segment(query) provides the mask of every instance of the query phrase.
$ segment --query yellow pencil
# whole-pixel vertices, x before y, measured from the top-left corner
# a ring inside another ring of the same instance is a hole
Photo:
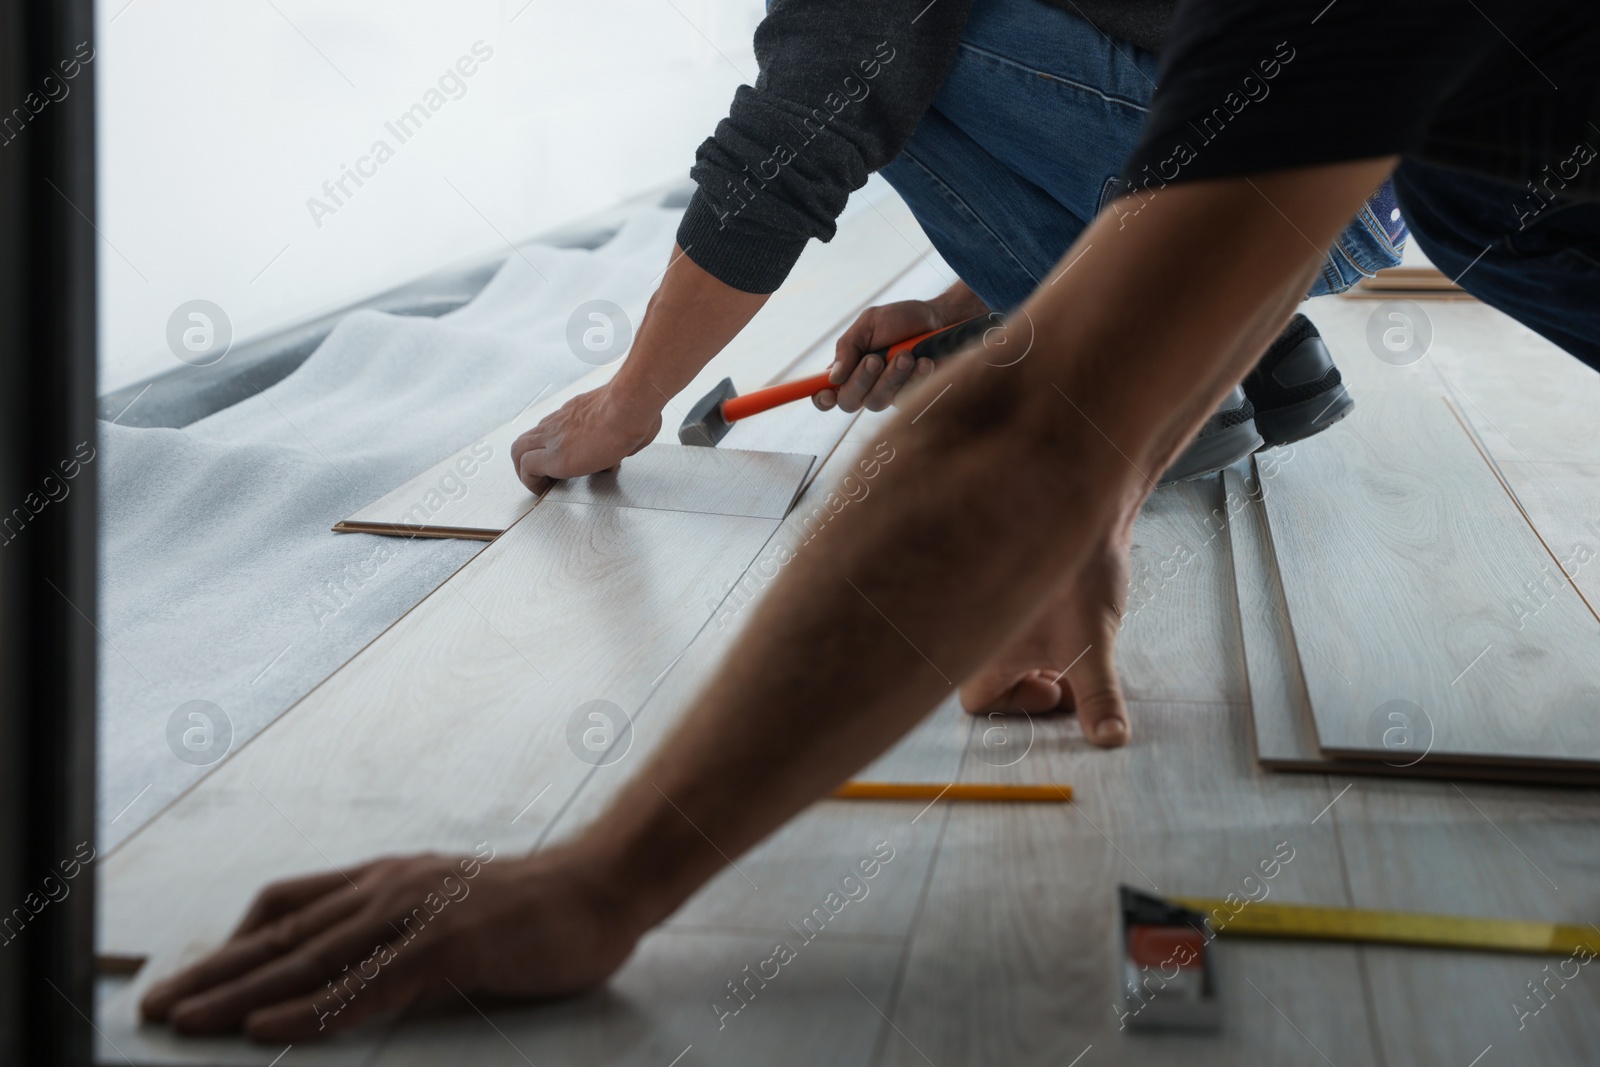
[[[839,799],[912,800],[932,801],[941,798],[951,800],[1009,802],[1066,802],[1072,799],[1072,787],[1065,784],[1017,785],[999,785],[968,783],[908,783],[847,781],[831,795]]]

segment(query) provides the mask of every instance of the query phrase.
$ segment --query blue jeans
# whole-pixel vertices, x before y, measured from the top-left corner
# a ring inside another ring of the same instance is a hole
[[[1589,202],[1558,202],[1543,193],[1444,168],[1406,160],[1396,171],[1394,183],[1406,216],[1430,261],[1468,292],[1532,329],[1600,371],[1600,204]]]
[[[1115,193],[1117,178],[1137,143],[1159,72],[1156,57],[1125,42],[1113,41],[1082,18],[1036,0],[975,0],[959,51],[941,92],[902,152],[881,172],[907,203],[942,256],[988,305],[1000,311],[1015,307],[1046,279],[1074,240]],[[1334,244],[1308,296],[1344,291],[1365,276],[1398,263],[1407,231],[1387,182]]]

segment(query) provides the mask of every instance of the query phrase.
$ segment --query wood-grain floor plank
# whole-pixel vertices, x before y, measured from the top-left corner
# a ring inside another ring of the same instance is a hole
[[[1094,1063],[1313,1063],[1324,1053],[1337,1063],[1370,1061],[1372,1053],[1356,953],[1348,947],[1216,943],[1223,1026],[1218,1036],[1136,1036],[1119,1028],[1115,890],[1121,882],[1153,892],[1221,896],[1267,891],[1266,900],[1345,902],[1338,841],[1329,820],[1317,818],[1334,796],[1325,778],[1268,776],[1250,760],[1247,718],[1242,707],[1201,704],[1134,704],[1135,740],[1123,751],[1092,751],[1067,722],[1041,721],[1026,757],[1007,768],[968,758],[962,776],[975,780],[1070,781],[1077,797],[1072,805],[952,805],[893,1018],[905,1041],[889,1038],[881,1063],[991,1064],[1070,1063],[1090,1046]],[[1286,846],[1294,857],[1264,883],[1260,866]]]
[[[796,818],[716,877],[670,920],[674,927],[781,931],[789,922],[800,923],[853,866],[886,841],[896,854],[863,900],[844,909],[828,927],[833,934],[895,939],[907,935],[943,817],[942,812],[919,818],[922,804],[824,800]],[[552,830],[552,840],[575,834],[597,815],[677,725],[753,615],[792,552],[812,551],[805,543],[818,515],[829,516],[826,500],[849,500],[847,507],[873,507],[869,486],[854,452],[857,444],[873,440],[887,416],[868,412],[851,447],[840,449],[749,568],[710,612],[710,622],[640,710],[633,727],[633,745],[625,759],[596,769]],[[936,708],[924,723],[858,775],[878,780],[949,782],[956,777],[970,723],[953,698]],[[846,495],[845,480],[867,492]],[[838,415],[809,411],[813,421]]]
[[[517,1007],[482,1005],[486,1018],[465,1004],[444,1018],[404,1020],[371,1061],[371,1067],[429,1067],[444,1062],[468,1062],[477,1067],[525,1067],[529,1064],[596,1064],[645,1067],[765,1064],[867,1066],[884,1021],[878,1010],[887,1000],[899,947],[845,939],[830,940],[827,932],[806,943],[791,933],[786,943],[795,954],[787,963],[764,967],[780,936],[664,929],[648,935],[631,961],[604,990],[568,1001]],[[747,999],[736,1015],[720,1015],[712,1005],[738,1005],[727,984],[747,981],[745,967],[777,976],[761,985],[751,978]]]
[[[782,519],[795,499],[817,457],[789,453],[659,444],[647,446],[617,470],[560,481],[547,492],[547,501],[673,510]]]
[[[1339,825],[1355,907],[1584,923],[1600,918],[1600,869],[1594,846],[1600,827],[1595,794],[1487,786],[1362,781],[1330,813]],[[1372,986],[1375,1026],[1387,1063],[1522,1063],[1569,1067],[1600,1062],[1600,982],[1595,981],[1594,962],[1553,957],[1370,946],[1362,949]]]
[[[1131,555],[1132,585],[1117,648],[1117,666],[1127,698],[1140,701],[1199,700],[1238,702],[1247,699],[1248,687],[1232,583],[1224,498],[1220,478],[1212,477],[1164,487],[1153,492],[1136,520]]]
[[[262,883],[297,872],[347,864],[388,851],[470,847],[484,839],[497,848],[528,848],[590,768],[570,742],[586,725],[579,707],[602,699],[631,714],[704,624],[707,602],[740,574],[770,536],[773,520],[563,503],[543,507],[486,551],[290,711],[261,739],[246,747],[107,859],[101,896],[101,951],[134,955],[218,939]]]
[[[1432,731],[1431,751],[1448,760],[1571,763],[1600,760],[1600,722],[1592,714],[1600,689],[1592,668],[1600,659],[1600,625],[1572,589],[1558,590],[1531,620],[1512,610],[1525,579],[1537,576],[1549,556],[1445,400],[1415,368],[1390,368],[1386,389],[1361,394],[1355,412],[1335,430],[1297,445],[1297,461],[1273,482],[1266,509],[1322,749],[1344,757],[1372,758],[1396,708]]]
[[[1234,515],[1230,526],[1237,594],[1249,679],[1255,748],[1260,765],[1275,770],[1352,775],[1369,775],[1581,785],[1600,785],[1600,773],[1443,761],[1437,754],[1414,748],[1409,731],[1394,735],[1399,744],[1382,760],[1338,759],[1324,754],[1319,746],[1311,706],[1266,521],[1263,491],[1270,492],[1271,483],[1235,468],[1225,472],[1230,497],[1247,502]]]

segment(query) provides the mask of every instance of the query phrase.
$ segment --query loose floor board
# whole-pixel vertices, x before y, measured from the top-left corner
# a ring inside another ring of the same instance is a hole
[[[787,514],[816,458],[809,455],[660,444],[647,446],[617,470],[559,482],[546,494],[547,501],[739,515],[778,520]]]
[[[902,201],[893,198],[865,206],[840,222],[836,237],[828,244],[810,243],[787,281],[732,343],[687,387],[668,401],[658,442],[673,442],[686,411],[724,376],[745,392],[786,378],[793,364],[893,281],[928,257],[931,246]],[[600,386],[615,373],[620,363],[600,368],[562,391],[540,399],[518,417],[333,526],[336,531],[491,539],[535,506],[535,499],[516,479],[510,468],[510,447],[517,437],[572,397]],[[492,477],[481,477],[453,496],[440,488],[463,481],[452,474],[461,464],[489,463]],[[844,423],[835,421],[818,425],[843,435]]]
[[[1380,741],[1395,709],[1432,729],[1431,752],[1447,762],[1502,762],[1582,768],[1600,763],[1600,722],[1591,714],[1600,693],[1592,665],[1600,660],[1600,624],[1571,587],[1555,593],[1533,620],[1520,619],[1512,609],[1525,577],[1536,575],[1550,556],[1445,400],[1416,367],[1387,368],[1384,389],[1362,391],[1356,410],[1337,431],[1299,443],[1294,464],[1273,482],[1265,507],[1322,751],[1369,760],[1386,756]]]
[[[1323,754],[1319,746],[1296,641],[1266,523],[1263,497],[1272,483],[1242,465],[1223,472],[1231,514],[1229,531],[1244,652],[1248,672],[1254,747],[1259,764],[1271,770],[1337,774],[1383,775],[1554,784],[1600,785],[1600,775],[1480,764],[1449,764],[1431,755],[1397,750],[1380,760],[1339,759]]]

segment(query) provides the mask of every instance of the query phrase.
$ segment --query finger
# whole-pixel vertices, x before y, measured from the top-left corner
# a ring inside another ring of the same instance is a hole
[[[379,951],[379,947],[394,937],[397,930],[384,909],[370,905],[304,940],[287,953],[267,961],[243,975],[179,1001],[169,1012],[169,1022],[177,1032],[191,1034],[231,1032],[237,1030],[252,1011],[303,995],[309,995]]]
[[[911,378],[917,361],[910,355],[902,352],[895,357],[864,399],[863,406],[870,411],[881,411],[890,406],[895,397]]]
[[[344,891],[327,895],[303,909],[229,943],[199,962],[150,988],[141,1002],[141,1013],[146,1020],[158,1022],[172,1020],[181,1006],[214,990],[224,987],[270,963],[320,932],[358,913],[365,900],[358,890],[347,886]]]
[[[837,385],[842,385],[854,371],[862,355],[874,347],[872,343],[878,318],[878,308],[866,309],[839,338],[835,347],[835,361],[830,370],[830,381]]]
[[[896,396],[892,404],[898,408],[903,407],[921,393],[924,386],[934,373],[935,366],[932,360],[924,357],[916,360],[914,369],[909,380]]]
[[[1042,714],[1060,709],[1064,698],[1063,688],[1042,671],[982,671],[961,687],[961,700],[964,708],[971,714],[1006,713]]]
[[[230,935],[229,940],[234,940],[302,907],[323,896],[348,886],[360,870],[348,872],[334,871],[274,883],[259,892],[242,920]]]
[[[370,981],[341,981],[334,992],[295,997],[251,1011],[244,1021],[245,1034],[253,1041],[278,1043],[307,1041],[352,1029],[374,1018],[404,1009],[416,1002],[429,981],[426,970],[400,954],[400,946],[392,943],[387,946],[395,962],[383,966]]]
[[[831,410],[837,406],[838,396],[836,389],[824,389],[813,396],[813,403],[819,410],[826,411]]]
[[[519,458],[518,469],[519,479],[530,492],[537,494],[544,492],[556,479],[549,471],[554,465],[554,457],[550,449],[538,448],[526,452]]]
[[[1076,709],[1085,738],[1101,747],[1119,747],[1128,743],[1131,731],[1126,705],[1113,661],[1112,645],[1104,643],[1084,654],[1067,672],[1068,698]]]
[[[550,434],[542,424],[521,434],[512,444],[510,451],[514,466],[520,469],[521,456],[529,451],[543,447],[548,441]]]
[[[838,389],[838,407],[845,412],[854,412],[860,409],[865,398],[884,369],[883,357],[873,352],[863,358],[845,383]]]

